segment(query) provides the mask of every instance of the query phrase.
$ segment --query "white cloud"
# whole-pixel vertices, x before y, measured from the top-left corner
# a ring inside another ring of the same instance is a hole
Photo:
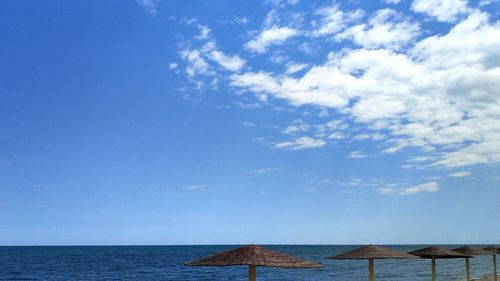
[[[205,184],[192,184],[186,187],[186,189],[190,191],[200,190],[202,189],[206,189],[207,187],[207,185]]]
[[[352,22],[362,17],[365,13],[361,10],[357,10],[352,12],[345,12],[340,9],[338,5],[327,7],[319,9],[316,13],[317,15],[321,16],[321,20],[312,22],[314,29],[312,33],[315,36],[323,36],[332,35],[337,33],[345,28],[347,24]]]
[[[274,144],[274,147],[279,149],[300,150],[314,148],[322,147],[327,143],[321,139],[317,139],[309,137],[301,137],[294,140],[290,141],[279,142]]]
[[[389,9],[383,9],[375,12],[367,24],[360,24],[352,26],[335,36],[336,40],[342,40],[349,39],[358,45],[371,49],[383,47],[397,50],[402,48],[414,39],[420,32],[419,24],[404,19],[402,15],[398,14],[395,10]]]
[[[449,177],[466,177],[471,175],[471,172],[469,171],[460,171],[462,172],[457,172],[450,174],[449,173]]]
[[[263,174],[267,174],[275,172],[279,172],[282,171],[281,169],[277,168],[258,168],[260,169],[256,169],[249,171],[252,173],[258,174],[259,175]]]
[[[342,131],[348,128],[349,127],[346,123],[341,120],[332,120],[326,123],[315,125],[315,127],[316,131],[315,136],[321,138],[327,137],[328,139],[337,140],[343,139],[347,137]]]
[[[412,195],[423,192],[437,192],[439,189],[437,182],[430,182],[422,184],[405,188],[399,191],[398,195]]]
[[[287,27],[277,27],[275,26],[264,30],[251,40],[245,44],[245,48],[253,52],[261,53],[265,53],[270,46],[284,43],[288,39],[292,37],[297,36],[299,32],[293,28]]]
[[[329,90],[336,84],[344,84],[350,79],[347,75],[343,75],[337,70],[328,66],[317,66],[310,69],[304,76],[299,78],[283,77],[274,77],[271,73],[263,72],[249,72],[238,75],[232,75],[230,79],[233,86],[246,89],[256,93],[267,94],[290,101],[295,106],[299,106],[308,104],[326,107],[339,108],[348,104],[348,93],[334,93]],[[337,80],[328,79],[328,77],[336,76],[345,76],[344,82],[341,77]],[[328,72],[331,72],[325,77]]]
[[[481,7],[489,5],[493,3],[496,3],[500,1],[498,0],[480,0],[479,2],[479,6]]]
[[[234,72],[238,72],[245,64],[247,62],[236,55],[228,55],[218,49],[216,41],[209,36],[210,28],[202,25],[197,25],[201,33],[194,38],[202,42],[196,42],[197,48],[189,47],[184,47],[180,52],[180,56],[186,63],[185,71],[190,81],[194,84],[197,89],[202,89],[208,86],[215,88],[217,87],[221,76],[218,72],[218,67],[213,63],[216,63],[224,69]],[[170,63],[169,67],[172,69],[177,69],[178,65],[177,63]],[[189,25],[197,21],[195,19],[190,19],[187,24]],[[184,44],[189,46],[192,44]]]
[[[452,22],[456,20],[459,15],[464,14],[468,11],[467,0],[414,0],[412,4],[412,10],[416,12],[424,13],[435,18],[440,21],[447,22]]]
[[[391,187],[383,187],[378,189],[379,193],[386,194],[392,194],[396,192],[397,190],[395,188]]]
[[[248,18],[244,17],[235,17],[234,20],[235,23],[244,25],[249,23],[251,21]]]
[[[395,153],[409,147],[419,147],[425,155],[432,157],[431,164],[436,166],[460,167],[478,164],[500,162],[500,90],[500,25],[489,21],[488,14],[476,10],[447,33],[429,36],[417,42],[408,51],[396,52],[390,49],[349,49],[330,54],[324,63],[313,66],[300,76],[296,77],[261,71],[253,71],[230,76],[230,82],[233,87],[253,92],[257,95],[284,100],[297,107],[305,105],[328,109],[345,115],[356,123],[366,125],[381,141],[385,135],[386,152]]]
[[[318,114],[318,116],[323,117],[327,117],[329,116],[329,112],[328,109],[324,108],[321,108]]]
[[[172,63],[169,63],[169,67],[171,70],[175,70],[178,66],[178,64],[174,62],[170,62]]]
[[[210,35],[211,30],[208,26],[202,25],[198,25],[200,32],[195,38],[199,40],[205,40],[209,38],[209,33]]]
[[[295,133],[308,131],[311,127],[310,125],[304,123],[302,120],[298,119],[299,120],[295,120],[292,125],[290,125],[283,129],[282,132],[286,134],[295,134]]]
[[[347,138],[347,137],[344,133],[338,132],[334,132],[328,135],[328,139],[338,140]]]
[[[223,67],[231,71],[238,71],[245,65],[246,61],[242,59],[238,56],[236,55],[232,56],[228,56],[226,55],[222,52],[218,50],[214,50],[210,52],[210,58],[218,63]]]
[[[157,5],[160,1],[161,0],[136,0],[137,3],[143,8],[144,8],[147,13],[153,16],[155,16],[158,14]]]
[[[291,126],[287,126],[282,132],[286,134],[293,134],[301,131],[305,131],[309,129],[309,126],[305,125],[298,126],[296,125],[289,125]]]
[[[226,20],[222,20],[221,23],[225,25],[230,24],[245,25],[249,23],[250,22],[249,18],[245,17],[233,17],[233,18]]]
[[[368,157],[368,156],[361,151],[353,151],[349,153],[347,157],[351,159],[360,159]]]
[[[368,134],[368,133],[359,134],[354,136],[353,138],[356,140],[370,140],[377,141],[384,140],[386,137],[380,133],[377,132],[377,133]]]
[[[193,77],[196,75],[203,75],[208,74],[210,70],[210,66],[209,65],[198,50],[192,50],[186,49],[181,51],[181,57],[185,60],[187,61],[188,65],[186,68],[186,72],[189,77]]]
[[[310,55],[314,53],[318,50],[318,46],[310,43],[311,42],[303,42],[298,46],[298,50],[302,52]]]
[[[284,4],[293,5],[297,4],[297,3],[301,0],[266,0],[263,2],[273,6],[280,6],[282,7],[286,5]]]
[[[309,66],[308,64],[298,63],[291,63],[287,64],[286,72],[287,74],[291,74],[299,72],[303,70]]]
[[[381,0],[387,4],[397,4],[402,1],[400,0]]]
[[[417,185],[408,187],[401,187],[399,188],[397,187],[399,184],[388,185],[378,189],[378,192],[382,194],[394,194],[406,196],[407,195],[414,195],[418,193],[425,192],[436,192],[440,189],[437,182],[428,182],[421,184]]]
[[[243,121],[242,124],[243,126],[248,127],[255,127],[256,125],[255,123],[248,121]]]
[[[419,148],[425,160],[420,162],[411,160],[407,166],[424,167],[445,167],[450,168],[500,162],[500,66],[500,23],[491,21],[489,14],[476,10],[468,10],[465,18],[439,34],[414,36],[419,32],[418,25],[390,9],[380,10],[373,14],[367,23],[359,24],[349,12],[340,11],[336,6],[321,10],[318,21],[313,24],[314,31],[300,33],[309,36],[312,45],[321,45],[322,40],[313,35],[327,35],[353,41],[356,46],[349,45],[344,49],[332,51],[322,63],[315,58],[309,63],[302,58],[300,64],[289,62],[287,70],[262,70],[253,65],[243,70],[245,59],[224,54],[212,43],[200,48],[186,48],[180,55],[187,63],[186,72],[191,76],[209,74],[220,69],[217,64],[236,73],[217,77],[227,77],[232,90],[253,93],[259,101],[269,103],[276,99],[294,107],[307,106],[310,112],[320,109],[352,123],[352,128],[343,128],[338,124],[309,125],[310,136],[273,144],[276,148],[296,149],[324,146],[326,142],[346,138],[352,135],[355,140],[379,140],[378,147],[387,153],[396,153],[408,148]],[[269,45],[285,42],[271,40],[272,36],[263,36],[266,30],[280,29],[276,23],[276,13],[270,13],[268,25],[245,46],[255,41],[254,50],[266,51]],[[296,124],[291,124],[284,133],[305,132]],[[290,54],[283,51],[272,54],[281,58],[280,63],[286,63]],[[336,26],[335,18],[343,19]],[[376,29],[382,36],[374,36]],[[245,99],[245,104],[253,103]],[[363,128],[363,133],[355,128]],[[285,41],[289,36],[281,37]]]
[[[269,59],[270,61],[277,64],[282,64],[288,61],[289,59],[288,57],[280,54],[274,54],[269,57]]]

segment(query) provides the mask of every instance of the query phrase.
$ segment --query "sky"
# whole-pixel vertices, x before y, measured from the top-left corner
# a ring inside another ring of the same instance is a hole
[[[0,1],[0,245],[91,245],[266,244],[395,244],[500,243],[500,55],[500,0],[378,0],[322,1],[288,0],[246,1],[189,1],[171,0],[27,1]]]

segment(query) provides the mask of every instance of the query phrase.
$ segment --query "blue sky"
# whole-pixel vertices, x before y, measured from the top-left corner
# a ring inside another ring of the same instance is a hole
[[[378,243],[500,243],[498,218],[500,193],[500,44],[499,1],[434,0],[336,1],[179,1],[151,0],[107,1],[1,1],[0,6],[0,245],[101,244],[233,244],[248,243],[351,244]]]

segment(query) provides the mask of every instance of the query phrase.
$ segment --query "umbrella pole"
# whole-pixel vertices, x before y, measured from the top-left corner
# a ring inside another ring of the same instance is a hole
[[[374,259],[372,258],[370,259],[369,260],[369,281],[374,281]]]
[[[251,281],[256,281],[256,266],[254,265],[249,265],[248,268],[248,277],[249,275],[248,280]]]
[[[497,281],[497,275],[496,260],[496,256],[497,255],[493,254],[493,263],[494,277],[494,281]]]
[[[466,277],[467,279],[465,280],[470,281],[470,258],[468,257],[466,257]]]
[[[436,281],[436,261],[434,255],[432,258],[432,281]]]

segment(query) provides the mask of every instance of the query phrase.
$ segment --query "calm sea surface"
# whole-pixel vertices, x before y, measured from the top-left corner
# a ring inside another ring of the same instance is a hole
[[[247,268],[242,266],[230,267],[185,267],[183,262],[237,247],[224,245],[225,246],[88,246],[0,247],[0,280],[247,280]],[[346,261],[328,260],[324,258],[358,247],[356,246],[327,246],[274,245],[266,247],[303,258],[319,262],[324,266],[319,269],[301,269],[257,268],[257,280],[367,280],[367,261]],[[400,281],[417,280],[430,280],[431,261],[423,260],[376,260],[375,265],[376,280],[396,280]],[[464,258],[455,260],[437,260],[438,280],[464,280]],[[483,256],[471,260],[472,276],[482,276],[492,272],[492,256]],[[389,246],[407,252],[424,246]],[[452,248],[452,245],[442,247]]]

